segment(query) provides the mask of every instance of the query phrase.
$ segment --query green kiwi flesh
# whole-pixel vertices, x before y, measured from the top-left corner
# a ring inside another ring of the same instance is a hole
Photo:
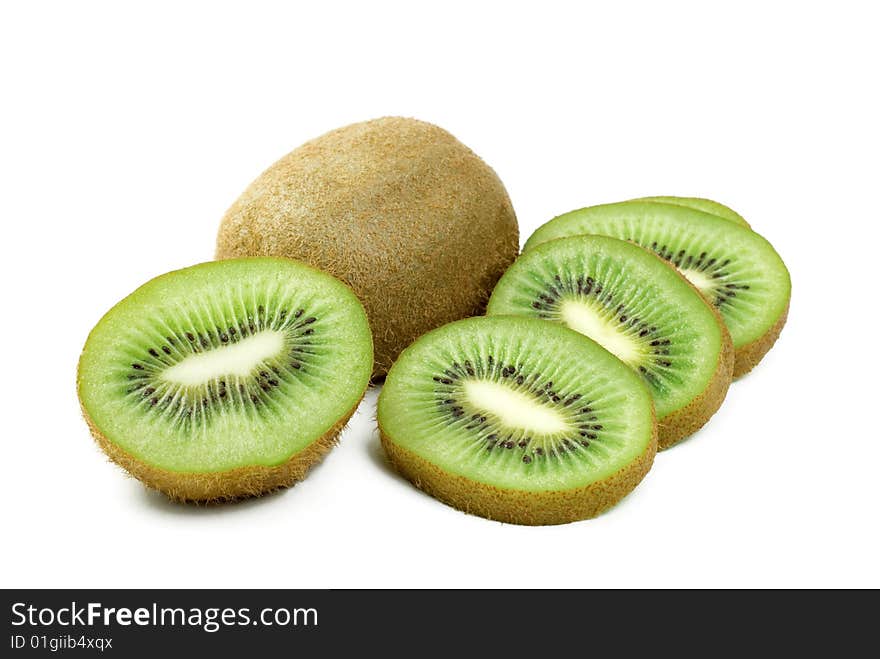
[[[557,322],[591,337],[637,372],[653,395],[659,426],[659,446],[665,448],[699,429],[721,405],[733,376],[733,346],[718,313],[683,276],[650,252],[634,244],[606,236],[590,235],[551,240],[523,253],[497,284],[488,305],[487,315],[520,315]]]
[[[548,240],[575,235],[599,234],[632,241],[649,249],[678,268],[719,311],[730,333],[736,353],[735,378],[752,369],[773,345],[786,320],[791,290],[790,276],[781,258],[768,241],[756,233],[725,219],[684,206],[651,202],[621,202],[576,210],[557,217],[538,228],[525,244],[524,252]]]
[[[426,334],[405,350],[390,371],[379,398],[377,415],[383,447],[396,468],[418,486],[455,507],[496,520],[526,524],[560,523],[591,517],[617,502],[637,485],[651,465],[656,448],[656,427],[651,396],[637,375],[598,344],[562,326],[534,319],[501,316],[472,318],[452,323]]]
[[[738,213],[729,207],[716,201],[710,199],[695,197],[665,196],[651,196],[631,200],[638,202],[651,202],[671,204],[690,208],[720,217],[729,220],[746,228],[750,228],[749,223]]]
[[[90,333],[79,362],[77,387],[84,415],[102,449],[145,483],[180,500],[233,499],[292,484],[328,449],[364,394],[372,368],[372,342],[364,310],[351,290],[331,276],[289,259],[259,258],[206,263],[165,274],[146,283],[111,309]]]

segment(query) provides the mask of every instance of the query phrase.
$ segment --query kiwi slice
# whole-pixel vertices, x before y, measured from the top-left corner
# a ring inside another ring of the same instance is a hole
[[[662,450],[698,430],[720,407],[732,379],[734,353],[730,337],[717,312],[684,277],[647,250],[619,239],[594,235],[550,240],[523,254],[498,282],[486,309],[489,315],[520,315],[558,322],[592,338],[639,374],[653,395],[659,426],[659,445]]]
[[[738,213],[729,207],[716,201],[710,199],[695,197],[663,196],[651,196],[631,200],[635,201],[665,203],[687,207],[727,219],[747,228],[750,228],[749,223]]]
[[[207,263],[172,272],[149,281],[112,308],[90,333],[79,361],[77,388],[84,416],[99,446],[116,462],[146,484],[178,500],[210,501],[252,496],[296,482],[334,445],[337,436],[365,393],[372,367],[372,342],[364,310],[353,292],[335,278],[290,259],[259,258]]]
[[[379,398],[377,415],[382,444],[392,464],[418,487],[461,510],[500,521],[531,525],[563,523],[595,516],[627,495],[651,468],[656,450],[656,427],[651,396],[635,373],[596,343],[563,326],[525,317],[478,317],[452,323],[426,334],[405,350],[390,371]]]
[[[768,241],[756,233],[731,221],[681,205],[650,202],[621,202],[576,210],[554,218],[537,229],[525,244],[525,251],[551,239],[584,234],[602,234],[635,242],[675,265],[719,311],[730,333],[735,349],[734,378],[750,371],[776,342],[787,317],[791,288],[789,273],[783,261]]]

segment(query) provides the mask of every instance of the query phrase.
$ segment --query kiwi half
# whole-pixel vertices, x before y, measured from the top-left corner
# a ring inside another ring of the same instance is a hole
[[[335,278],[289,259],[243,259],[207,263],[172,272],[149,281],[112,308],[90,333],[79,361],[77,388],[84,416],[98,444],[112,459],[149,486],[177,500],[211,501],[252,496],[296,482],[329,450],[366,391],[372,366],[372,344],[365,312],[353,292]]]
[[[378,422],[382,444],[392,464],[416,486],[458,509],[492,519],[521,524],[556,524],[592,517],[616,503],[636,486],[651,467],[656,450],[656,426],[651,396],[637,375],[598,344],[562,326],[535,319],[499,316],[473,318],[453,323],[426,334],[405,350],[390,371],[378,400]]]
[[[604,236],[579,236],[548,241],[523,254],[503,276],[494,290],[486,312],[490,315],[520,315],[558,322],[595,340],[639,374],[652,393],[659,425],[659,448],[666,448],[702,427],[722,404],[732,379],[734,353],[730,336],[717,312],[684,277],[653,254],[634,244]]]
[[[537,229],[527,241],[524,251],[555,238],[586,234],[601,234],[632,241],[649,249],[678,268],[719,311],[730,333],[735,349],[734,377],[742,376],[756,365],[776,341],[787,318],[791,287],[788,270],[774,248],[760,235],[731,221],[681,205],[651,202],[620,202],[581,209],[556,217]]]
[[[750,229],[749,223],[738,213],[729,207],[716,201],[710,199],[695,197],[665,196],[651,196],[631,200],[638,202],[650,202],[663,203],[681,206],[694,209],[726,219]]]

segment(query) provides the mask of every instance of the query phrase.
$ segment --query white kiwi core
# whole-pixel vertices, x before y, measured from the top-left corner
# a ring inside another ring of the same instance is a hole
[[[607,350],[626,363],[632,365],[639,363],[643,355],[643,348],[634,338],[620,331],[617,324],[612,322],[615,317],[599,313],[593,306],[584,301],[576,299],[569,299],[562,302],[560,309],[560,315],[567,326],[593,339]]]
[[[466,397],[473,406],[497,417],[501,423],[510,428],[515,428],[532,433],[550,435],[571,430],[571,424],[556,410],[549,408],[533,398],[504,384],[485,380],[467,380],[463,384]]]
[[[681,272],[690,282],[704,294],[709,294],[713,289],[714,280],[710,277],[708,277],[704,271],[692,269],[682,269]]]
[[[233,376],[244,377],[249,375],[265,360],[279,355],[285,346],[285,332],[274,330],[264,330],[230,345],[219,347],[203,353],[191,355],[162,372],[161,377],[165,381],[183,386],[197,386],[223,376]]]

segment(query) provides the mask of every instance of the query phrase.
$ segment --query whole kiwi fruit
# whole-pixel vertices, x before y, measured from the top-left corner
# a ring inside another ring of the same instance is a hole
[[[382,378],[402,350],[425,332],[452,321],[482,313],[495,283],[518,255],[519,239],[515,213],[504,186],[493,170],[455,137],[435,125],[408,118],[388,117],[338,128],[297,148],[267,169],[238,198],[222,219],[218,234],[216,256],[221,259],[251,256],[272,256],[299,259],[338,277],[352,288],[365,306],[373,334],[375,357],[373,378]]]

